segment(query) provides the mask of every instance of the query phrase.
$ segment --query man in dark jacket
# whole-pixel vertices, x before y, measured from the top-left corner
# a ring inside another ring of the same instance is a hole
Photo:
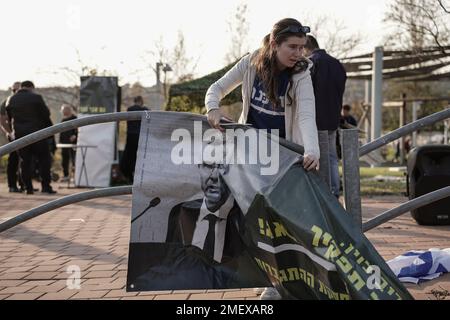
[[[137,150],[138,146],[140,130],[140,120],[135,121],[127,121],[127,137],[126,144],[120,164],[120,168],[125,177],[132,182],[134,177],[134,172],[136,161]],[[148,108],[144,106],[144,102],[142,96],[136,96],[134,99],[134,105],[129,107],[126,111],[141,111],[148,110]]]
[[[50,112],[41,95],[34,93],[34,84],[30,81],[23,81],[17,93],[10,98],[6,105],[6,110],[13,127],[14,134],[16,139],[20,138],[50,126],[52,126],[52,122],[50,118]],[[33,194],[32,177],[32,156],[35,155],[39,162],[39,170],[41,178],[42,192],[50,194],[57,193],[52,188],[50,184],[50,174],[51,158],[48,141],[49,140],[45,139],[23,148],[19,152],[22,162],[22,177],[28,194]]]
[[[324,50],[319,48],[317,40],[312,35],[307,35],[307,41],[304,51],[304,55],[309,57],[314,63],[311,74],[314,89],[316,110],[316,122],[318,131],[328,131],[329,153],[328,155],[331,178],[331,191],[337,197],[339,197],[339,179],[338,164],[336,148],[336,131],[340,122],[340,115],[343,102],[343,97],[347,77],[346,72],[342,64],[335,58],[331,56]]]
[[[66,182],[69,178],[69,164],[71,163],[73,168],[75,164],[75,158],[76,154],[74,148],[61,148],[62,160],[62,164],[64,177],[61,180],[61,182]],[[60,133],[59,143],[63,144],[77,144],[77,139],[78,131],[76,128]],[[72,105],[64,104],[61,106],[62,122],[73,120],[78,118],[74,113]]]
[[[354,128],[358,126],[357,120],[355,119],[351,113],[351,106],[347,104],[345,105],[344,105],[342,109],[342,113],[340,123],[340,127],[343,129]]]
[[[19,166],[19,159],[18,152],[16,151],[9,154],[7,168],[7,176],[9,192],[22,192],[23,190],[18,188],[17,183],[18,181],[21,186],[21,179],[18,168]],[[16,82],[11,86],[12,95],[8,97],[5,101],[3,101],[0,107],[0,120],[1,128],[7,136],[8,142],[13,141],[14,134],[12,131],[11,123],[9,121],[6,110],[6,104],[9,100],[20,88],[21,82]]]

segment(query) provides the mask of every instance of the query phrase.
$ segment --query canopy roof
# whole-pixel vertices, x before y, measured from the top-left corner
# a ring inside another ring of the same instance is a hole
[[[426,48],[417,53],[409,50],[397,51],[388,50],[383,52],[383,79],[396,79],[406,81],[429,81],[445,79],[450,79],[450,46],[444,47],[434,47]],[[353,79],[370,80],[372,76],[372,53],[342,59],[341,61],[347,71],[348,78]]]
[[[180,96],[187,96],[193,105],[200,106],[204,106],[204,100],[206,92],[211,85],[218,80],[235,65],[237,61],[230,64],[219,70],[204,76],[200,78],[189,81],[184,82],[177,84],[171,86],[169,92],[169,102],[173,97]],[[222,104],[231,104],[238,101],[241,101],[241,93],[240,86],[234,90],[222,100]]]

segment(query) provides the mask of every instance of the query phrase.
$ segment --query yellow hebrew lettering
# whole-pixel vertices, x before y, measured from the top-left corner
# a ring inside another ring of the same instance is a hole
[[[359,264],[361,264],[365,261],[364,257],[360,256],[362,257],[358,258],[356,262]]]
[[[294,241],[297,242],[297,240],[291,235],[290,235],[282,224],[278,222],[274,222],[275,230],[274,229],[275,237],[277,238],[284,237],[288,237]]]
[[[347,277],[353,285],[358,292],[365,284],[363,280],[358,273],[357,273],[355,269],[351,274]]]
[[[273,239],[273,235],[269,224],[270,223],[266,222],[266,233],[265,231],[266,236],[272,239]]]
[[[299,267],[299,272],[300,278],[302,281],[306,283],[306,271],[300,268]]]
[[[339,294],[336,292],[335,292],[330,289],[331,296],[330,298],[334,300],[339,300]]]
[[[340,267],[342,271],[346,274],[352,269],[352,265],[351,264],[345,256],[341,256],[336,262],[336,264]]]
[[[339,295],[339,299],[342,300],[350,300],[350,296],[347,294],[340,293]]]
[[[332,236],[328,233],[326,232],[323,237],[323,243],[326,247],[327,245],[328,247],[330,240],[332,240]]]
[[[324,284],[323,284],[321,280],[319,280],[319,292],[324,293],[322,294],[326,294],[326,288]]]
[[[279,280],[279,276],[278,271],[275,267],[271,267],[272,271],[272,273],[275,279]]]
[[[262,218],[258,218],[259,225],[260,229],[260,233],[261,235],[265,235],[264,226],[264,220]]]
[[[366,260],[363,262],[363,266],[362,266],[364,270],[368,273],[369,273],[367,270],[370,266],[369,262]]]
[[[264,262],[265,270],[267,272],[272,275],[272,267],[266,262]]]
[[[381,283],[380,285],[382,291],[383,289],[383,292],[388,285],[388,282],[383,278],[385,277],[381,277]]]
[[[255,260],[260,268],[263,270],[264,270],[264,266],[261,260],[257,258],[255,258]]]
[[[288,280],[288,278],[285,270],[279,270],[279,278],[281,282],[287,282]]]
[[[314,288],[314,275],[310,273],[307,273],[307,282],[308,286],[311,286],[309,287]]]
[[[314,225],[311,229],[314,233],[313,242],[312,240],[312,245],[316,247],[319,246],[319,243],[323,233],[322,229]]]
[[[349,246],[345,251],[344,250],[345,254],[349,254],[354,248],[352,244],[349,244]]]
[[[379,300],[379,299],[378,295],[374,292],[371,292],[370,297],[371,295],[372,300]]]
[[[336,247],[334,241],[333,243],[329,245],[327,250],[325,254],[325,258],[327,259],[334,258],[338,257],[341,253],[341,251]]]
[[[289,276],[289,281],[298,280],[299,280],[299,276],[298,269],[296,268],[289,268],[287,269]]]

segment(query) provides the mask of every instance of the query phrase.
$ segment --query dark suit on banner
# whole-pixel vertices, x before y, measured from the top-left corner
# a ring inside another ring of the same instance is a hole
[[[177,204],[171,211],[169,215],[166,243],[136,244],[135,252],[140,251],[137,247],[147,245],[150,252],[145,259],[142,254],[136,254],[135,260],[139,256],[143,263],[150,266],[133,281],[131,290],[149,290],[208,289],[233,288],[254,284],[254,278],[248,275],[255,262],[249,257],[245,249],[240,232],[244,232],[244,216],[232,197],[221,208],[223,213],[215,213],[218,217],[213,225],[202,199]],[[242,274],[237,270],[242,268]],[[133,265],[140,265],[140,262]]]

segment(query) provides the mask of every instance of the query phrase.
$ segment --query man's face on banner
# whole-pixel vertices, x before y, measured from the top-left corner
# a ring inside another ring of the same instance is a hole
[[[208,210],[212,212],[216,212],[226,201],[230,195],[230,191],[228,187],[220,174],[220,171],[225,172],[227,168],[227,165],[218,164],[214,163],[209,163],[203,162],[199,167],[201,182],[201,187],[205,195],[205,203]]]

